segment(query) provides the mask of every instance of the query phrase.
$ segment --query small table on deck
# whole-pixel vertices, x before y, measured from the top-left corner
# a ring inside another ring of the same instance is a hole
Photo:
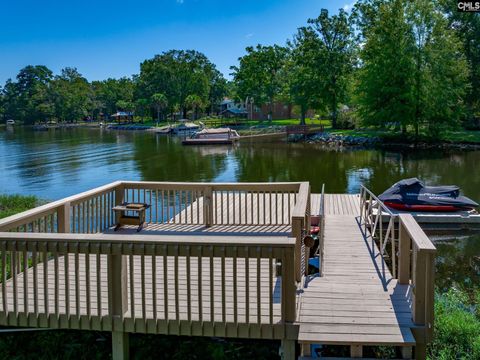
[[[145,223],[145,214],[146,210],[151,206],[144,203],[123,203],[112,208],[115,213],[116,219],[116,225],[114,231],[117,231],[121,226],[126,225],[138,225],[137,232],[141,231]]]

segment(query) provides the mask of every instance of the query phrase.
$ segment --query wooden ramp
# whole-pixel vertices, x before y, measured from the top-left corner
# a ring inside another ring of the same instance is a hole
[[[405,285],[398,285],[380,256],[378,248],[370,238],[366,239],[356,217],[359,213],[359,195],[327,194],[325,198],[324,262],[324,276],[307,279],[307,285],[301,298],[299,317],[300,327],[298,341],[303,344],[370,345],[383,345],[410,346],[416,344],[410,329],[413,325],[409,300],[409,287]],[[312,209],[314,213],[316,199],[312,198]]]

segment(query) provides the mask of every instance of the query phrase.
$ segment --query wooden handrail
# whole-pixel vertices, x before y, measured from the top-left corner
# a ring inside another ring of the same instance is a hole
[[[404,213],[406,214],[400,214],[398,215],[403,226],[403,228],[415,244],[418,250],[427,252],[436,253],[436,248],[432,242],[425,233],[411,214]]]
[[[79,202],[85,199],[110,190],[114,189],[122,183],[118,181],[68,197],[22,212],[2,219],[0,219],[0,231],[8,231],[17,227],[33,221],[41,217],[44,217],[55,213],[67,203],[74,204]]]
[[[7,232],[0,234],[0,268],[2,295],[0,310],[0,325],[63,328],[76,328],[109,331],[164,333],[173,326],[181,328],[184,335],[208,335],[208,329],[220,325],[229,335],[268,329],[273,333],[294,322],[296,317],[296,287],[294,279],[294,250],[296,239],[284,237],[260,237],[240,238],[232,236],[155,236],[143,235],[121,236],[117,234],[23,234]],[[282,277],[273,279],[274,270],[280,264]],[[101,287],[105,277],[109,280],[106,290]],[[274,290],[281,284],[281,294]],[[276,305],[281,301],[281,308]]]
[[[418,330],[414,333],[418,344],[425,344],[431,341],[433,336],[434,318],[434,294],[435,262],[436,248],[420,227],[411,214],[399,214],[399,271],[398,280],[399,284],[411,285],[412,289],[412,319],[415,324],[423,328],[423,332]]]
[[[276,236],[255,236],[243,237],[223,235],[152,235],[130,234],[127,236],[120,236],[116,234],[80,234],[42,233],[31,233],[26,236],[22,233],[10,232],[0,232],[0,241],[21,241],[25,243],[34,242],[54,243],[59,242],[73,242],[81,244],[87,244],[93,242],[99,243],[101,246],[104,243],[109,245],[114,244],[121,246],[127,246],[124,244],[132,244],[136,243],[140,246],[153,245],[178,245],[181,239],[181,246],[213,246],[236,247],[247,246],[265,248],[273,246],[277,248],[289,248],[295,244],[296,239]]]
[[[240,190],[263,191],[298,191],[300,183],[298,182],[278,182],[272,183],[260,182],[262,183],[254,182],[224,183],[194,182],[161,182],[139,181],[121,181],[122,184],[127,187],[139,187],[143,189],[152,188],[161,188],[173,190],[189,190],[202,189],[206,187],[211,187],[215,190]]]

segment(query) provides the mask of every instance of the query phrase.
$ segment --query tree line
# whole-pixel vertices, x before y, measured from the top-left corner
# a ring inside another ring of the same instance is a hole
[[[300,115],[300,122],[304,123],[308,109],[331,118],[333,127],[373,126],[418,134],[422,131],[435,136],[444,130],[460,126],[471,127],[478,123],[480,113],[480,13],[457,13],[457,2],[452,0],[358,0],[350,13],[341,9],[333,16],[323,9],[316,18],[309,19],[285,44],[268,46],[260,45],[246,47],[246,54],[238,59],[238,65],[232,67],[232,81],[227,81],[206,56],[198,51],[171,50],[144,61],[140,66],[140,73],[129,78],[113,79],[89,82],[75,69],[68,67],[55,76],[45,66],[28,66],[20,71],[15,81],[8,80],[0,93],[0,110],[5,115],[30,123],[36,120],[56,119],[64,121],[90,116],[94,118],[100,113],[111,114],[118,110],[131,111],[142,117],[149,115],[159,120],[170,114],[181,113],[184,118],[189,111],[194,117],[215,111],[225,95],[242,102],[250,102],[257,106],[267,105],[271,113],[276,100],[294,105]]]
[[[140,66],[140,74],[129,77],[90,82],[74,68],[63,68],[60,74],[56,75],[44,65],[28,66],[20,70],[15,80],[8,79],[0,93],[0,113],[28,124],[43,121],[53,120],[70,122],[88,118],[95,119],[101,114],[110,115],[118,111],[133,112],[142,118],[149,116],[161,120],[168,114],[181,112],[184,118],[189,110],[195,114],[202,111],[212,111],[226,94],[227,81],[205,55],[196,51],[172,50],[144,61]]]

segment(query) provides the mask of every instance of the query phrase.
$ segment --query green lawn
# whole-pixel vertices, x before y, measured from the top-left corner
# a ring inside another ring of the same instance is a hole
[[[480,131],[465,130],[461,130],[459,131],[451,131],[445,134],[441,137],[441,140],[451,142],[461,142],[476,143],[480,143]]]

